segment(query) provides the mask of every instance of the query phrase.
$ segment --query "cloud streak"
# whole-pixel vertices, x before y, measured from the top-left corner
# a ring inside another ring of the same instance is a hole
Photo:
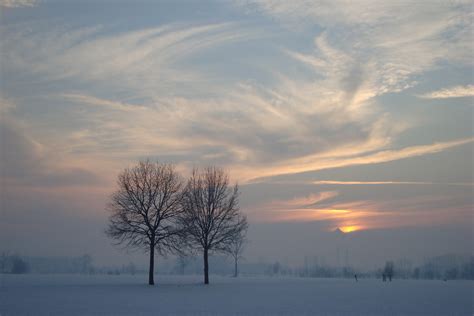
[[[224,167],[242,184],[254,183],[260,190],[272,176],[291,175],[296,179],[304,173],[328,169],[377,164],[445,152],[449,155],[456,148],[472,146],[472,134],[456,128],[451,132],[436,132],[430,137],[422,136],[427,115],[418,108],[412,91],[432,71],[450,65],[469,67],[472,63],[470,40],[472,25],[468,3],[414,4],[407,9],[407,4],[364,1],[353,3],[345,1],[263,1],[256,1],[256,24],[215,19],[193,23],[174,21],[165,24],[115,25],[105,22],[77,28],[74,23],[38,22],[8,23],[2,30],[2,77],[10,78],[0,101],[0,112],[8,115],[1,123],[12,155],[3,160],[2,168],[9,180],[30,181],[32,187],[48,182],[52,186],[95,186],[100,178],[110,187],[118,171],[135,161],[146,157],[176,164],[184,174],[196,165],[218,165]],[[353,198],[342,202],[341,187],[370,185],[372,189],[397,190],[402,186],[438,187],[437,183],[409,177],[415,181],[350,181],[320,180],[311,184],[331,186],[325,191],[304,195],[295,193],[293,199],[279,200],[269,193],[261,204],[249,206],[261,220],[301,221],[306,220],[331,221],[338,225],[364,227],[386,227],[394,223],[407,226],[411,221],[426,223],[412,208],[418,201],[425,212],[432,205],[433,196],[429,202],[413,200],[388,203],[373,202],[378,196]],[[429,92],[419,97],[431,99],[472,96],[473,86],[452,82],[447,89]],[[439,183],[445,190],[464,189],[472,184],[449,179],[450,183]],[[446,214],[440,211],[437,220],[446,219]],[[444,119],[432,116],[437,125]],[[445,208],[457,212],[451,204]],[[410,113],[400,111],[410,106]],[[288,191],[301,184],[297,182]]]
[[[87,95],[77,94],[64,94],[59,96],[60,97],[74,102],[80,104],[87,104],[93,106],[103,107],[107,109],[127,112],[140,111],[148,109],[143,106],[120,102],[103,99]]]
[[[325,185],[327,184],[332,185],[442,185],[463,186],[473,186],[474,183],[439,183],[433,182],[411,181],[348,181],[326,180],[317,180],[310,183],[318,185],[318,184]]]
[[[474,85],[468,85],[466,86],[457,86],[449,88],[439,90],[419,95],[420,98],[427,99],[441,99],[454,98],[469,97],[473,97],[474,95]]]
[[[378,245],[371,250],[362,245],[358,254],[369,259],[378,254],[383,264],[387,248],[400,250],[396,257],[425,256],[428,247],[435,251],[471,251],[473,189],[472,76],[473,3],[465,1],[376,1],[245,0],[240,3],[217,1],[181,4],[171,1],[148,2],[138,6],[131,3],[94,1],[76,2],[41,1],[32,6],[13,9],[2,7],[0,22],[0,184],[2,246],[21,253],[73,254],[99,244],[92,256],[105,256],[110,245],[101,232],[106,220],[105,206],[115,186],[118,173],[143,158],[174,164],[185,179],[193,167],[216,165],[229,172],[231,181],[240,184],[240,206],[251,222],[249,258],[277,261],[315,255],[330,258],[335,251],[334,240],[340,235],[327,233],[339,227],[344,231],[371,230],[358,235]],[[64,231],[79,232],[66,242],[58,242],[56,236]],[[81,231],[98,231],[84,240]],[[33,1],[4,1],[0,3],[29,4]],[[419,247],[398,247],[416,241]]]
[[[414,157],[441,152],[447,149],[472,143],[474,139],[474,137],[446,142],[441,142],[428,145],[412,146],[396,150],[384,150],[369,154],[355,157],[348,152],[346,157],[327,158],[316,155],[296,159],[277,166],[264,168],[261,169],[261,177],[267,177],[285,174],[302,173],[302,172],[322,170],[325,169],[358,165],[375,164]]]
[[[0,0],[0,7],[13,8],[32,7],[36,5],[38,1],[34,0]]]
[[[217,47],[265,36],[230,23],[186,27],[174,24],[122,33],[103,35],[104,27],[89,27],[62,34],[57,30],[44,33],[11,33],[6,37],[8,66],[50,76],[50,80],[71,80],[97,83],[98,89],[92,88],[86,93],[76,89],[71,92],[59,92],[55,98],[71,104],[70,117],[85,123],[78,129],[67,130],[55,141],[66,155],[74,155],[74,160],[85,162],[86,157],[92,157],[102,165],[110,164],[110,154],[128,161],[149,155],[174,160],[183,168],[188,169],[197,164],[219,164],[233,170],[233,176],[243,182],[265,177],[355,165],[374,164],[435,153],[472,142],[472,138],[417,146],[394,148],[394,140],[411,125],[393,118],[391,114],[383,110],[376,100],[378,96],[403,90],[410,86],[409,78],[435,62],[436,56],[422,68],[406,65],[411,71],[400,72],[401,66],[389,62],[400,52],[393,51],[393,44],[380,39],[379,44],[371,43],[382,48],[369,52],[367,60],[362,60],[357,50],[351,51],[330,39],[330,30],[319,35],[314,40],[314,51],[307,55],[287,48],[280,53],[289,61],[309,65],[314,73],[310,80],[295,78],[281,70],[273,73],[276,80],[274,85],[265,86],[239,80],[214,86],[211,94],[206,92],[212,81],[212,75],[182,65],[188,58]],[[438,33],[445,25],[419,34],[409,46],[418,45],[421,39]],[[188,84],[194,87],[183,94],[180,89]],[[117,98],[101,97],[107,91],[106,95],[119,94]],[[31,45],[36,45],[42,49],[33,50]],[[381,64],[393,66],[390,70]]]

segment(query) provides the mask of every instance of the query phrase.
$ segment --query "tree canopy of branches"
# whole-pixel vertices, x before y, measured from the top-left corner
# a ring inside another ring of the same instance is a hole
[[[201,250],[203,254],[204,268],[204,283],[209,284],[209,264],[208,257],[210,252],[229,252],[230,246],[232,242],[237,236],[245,231],[248,225],[245,216],[242,216],[239,211],[238,200],[239,193],[237,184],[232,189],[229,185],[229,177],[223,170],[215,167],[209,167],[202,170],[195,169],[187,183],[183,193],[182,206],[182,214],[180,217],[181,228],[184,233],[186,242],[193,248]]]
[[[119,174],[117,183],[118,189],[112,195],[107,208],[110,213],[109,223],[106,233],[117,244],[129,247],[142,249],[149,253],[149,284],[154,285],[154,262],[155,248],[161,255],[173,249],[177,246],[178,231],[176,223],[181,209],[182,182],[180,177],[172,165],[151,162],[147,160],[140,162],[134,167],[126,169]]]

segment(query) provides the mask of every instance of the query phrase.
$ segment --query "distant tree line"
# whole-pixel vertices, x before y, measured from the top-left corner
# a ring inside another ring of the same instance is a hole
[[[461,256],[457,255],[444,255],[427,259],[424,263],[407,271],[400,270],[400,277],[402,278],[406,277],[416,279],[441,279],[448,280],[461,279],[474,280],[474,257]],[[397,274],[397,269],[395,269],[395,274]]]
[[[7,274],[24,274],[28,273],[39,274],[106,274],[113,275],[128,274],[133,275],[139,273],[145,273],[145,270],[140,270],[133,262],[119,266],[94,266],[92,256],[85,254],[81,256],[73,257],[40,257],[22,256],[18,254],[11,254],[8,252],[2,252],[0,256],[0,273]]]
[[[474,256],[448,255],[444,255],[426,259],[423,264],[416,266],[411,265],[408,260],[388,261],[379,269],[372,271],[362,271],[349,266],[336,267],[329,265],[315,263],[309,264],[307,263],[303,266],[292,267],[279,262],[269,263],[259,267],[258,271],[268,276],[284,276],[307,277],[334,278],[353,278],[356,273],[360,277],[383,279],[384,274],[387,282],[391,279],[428,279],[451,280],[461,279],[470,280],[474,280]]]
[[[0,257],[0,273],[19,274],[29,273],[29,266],[27,262],[20,256],[17,254],[10,254],[7,252],[2,252],[1,256]]]
[[[32,257],[4,252],[0,256],[0,273],[14,274],[33,273],[51,274],[56,273],[85,274],[128,275],[143,275],[148,273],[148,269],[143,266],[138,266],[131,262],[127,264],[112,266],[97,266],[93,264],[93,258],[89,255],[74,257]],[[239,269],[245,276],[260,276],[264,275],[270,277],[288,276],[306,278],[353,278],[356,273],[359,278],[376,278],[381,279],[384,272],[388,277],[387,262],[378,269],[369,271],[357,269],[349,266],[332,266],[316,261],[312,262],[308,261],[302,266],[290,266],[276,261],[271,263],[267,262],[245,262],[239,265]],[[422,264],[415,266],[408,260],[387,261],[393,264],[392,278],[395,280],[400,279],[417,279],[450,280],[463,279],[474,280],[474,257],[455,255],[444,255],[426,259]],[[183,275],[195,274],[201,272],[203,268],[203,264],[196,255],[189,255],[169,257],[162,261],[159,267],[160,274]],[[223,254],[210,257],[209,261],[213,274],[224,275],[234,274],[234,260],[232,256]]]
[[[194,169],[189,179],[185,181],[172,165],[146,160],[124,170],[118,175],[117,189],[112,195],[107,208],[110,214],[108,227],[106,233],[118,245],[141,249],[149,254],[149,263],[148,284],[154,285],[155,252],[162,255],[173,253],[182,259],[189,255],[200,253],[203,259],[204,275],[204,283],[209,284],[209,256],[213,253],[227,253],[233,255],[235,262],[235,274],[237,274],[237,266],[243,247],[236,247],[240,240],[245,239],[248,224],[245,216],[241,214],[238,203],[239,193],[237,184],[231,187],[228,176],[221,168],[211,167],[203,169]]]
[[[7,252],[3,252],[0,257],[0,272],[3,273],[22,274],[27,273],[40,273],[44,274],[53,273],[81,273],[86,274],[94,272],[94,268],[92,265],[92,257],[89,255],[85,255],[77,257],[33,257],[21,256],[17,254],[12,255]]]
[[[74,257],[26,257],[25,260],[29,263],[30,267],[32,273],[61,273],[84,274],[90,274],[95,272],[95,269],[93,265],[93,261],[92,257],[88,254],[83,254],[85,255]]]
[[[264,267],[263,274],[269,276],[275,277],[276,276],[289,276],[315,278],[353,278],[355,273],[355,269],[349,266],[343,267],[337,267],[328,265],[316,264],[302,266],[292,267],[288,265],[283,264],[278,261],[268,264]]]

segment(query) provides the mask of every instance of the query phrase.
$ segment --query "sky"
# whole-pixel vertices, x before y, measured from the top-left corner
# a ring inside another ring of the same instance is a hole
[[[31,255],[75,255],[88,252],[102,260],[127,260],[104,236],[108,213],[104,210],[120,171],[145,158],[173,164],[185,177],[193,167],[216,165],[224,168],[241,187],[240,206],[250,221],[248,260],[265,259],[283,260],[317,254],[329,254],[334,246],[331,233],[339,227],[356,246],[360,258],[396,256],[419,257],[452,252],[473,253],[473,145],[474,137],[473,6],[471,1],[289,1],[265,0],[219,1],[106,1],[0,0],[0,86],[1,194],[0,249]]]

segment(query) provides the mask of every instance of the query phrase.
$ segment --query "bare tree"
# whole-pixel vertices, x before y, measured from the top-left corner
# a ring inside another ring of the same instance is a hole
[[[391,283],[394,273],[394,263],[391,261],[387,261],[384,268],[384,274],[389,280]]]
[[[228,252],[232,257],[234,261],[234,277],[238,277],[238,261],[243,258],[242,254],[245,246],[247,242],[246,237],[246,228],[239,233],[233,236],[232,240],[231,240],[229,245]]]
[[[246,229],[248,225],[245,217],[240,214],[238,204],[238,186],[229,187],[229,177],[223,170],[215,167],[209,167],[203,170],[194,169],[184,191],[182,203],[183,207],[182,214],[180,218],[182,230],[186,241],[192,248],[196,248],[203,252],[204,270],[204,283],[209,284],[209,264],[208,257],[210,252],[227,252],[232,241],[236,236]]]
[[[177,272],[182,275],[184,275],[186,267],[190,264],[191,260],[191,258],[188,254],[184,252],[179,252],[176,259],[176,272]]]
[[[90,273],[92,270],[92,257],[88,254],[84,254],[84,255],[78,258],[79,264],[80,268],[79,266],[80,273]]]
[[[118,189],[112,196],[107,208],[111,214],[106,234],[118,244],[129,247],[142,249],[149,253],[149,284],[154,285],[154,261],[155,249],[162,255],[175,248],[178,237],[176,222],[181,208],[180,201],[182,194],[182,180],[172,165],[156,163],[148,161],[139,162],[135,167],[125,169],[118,177]]]

